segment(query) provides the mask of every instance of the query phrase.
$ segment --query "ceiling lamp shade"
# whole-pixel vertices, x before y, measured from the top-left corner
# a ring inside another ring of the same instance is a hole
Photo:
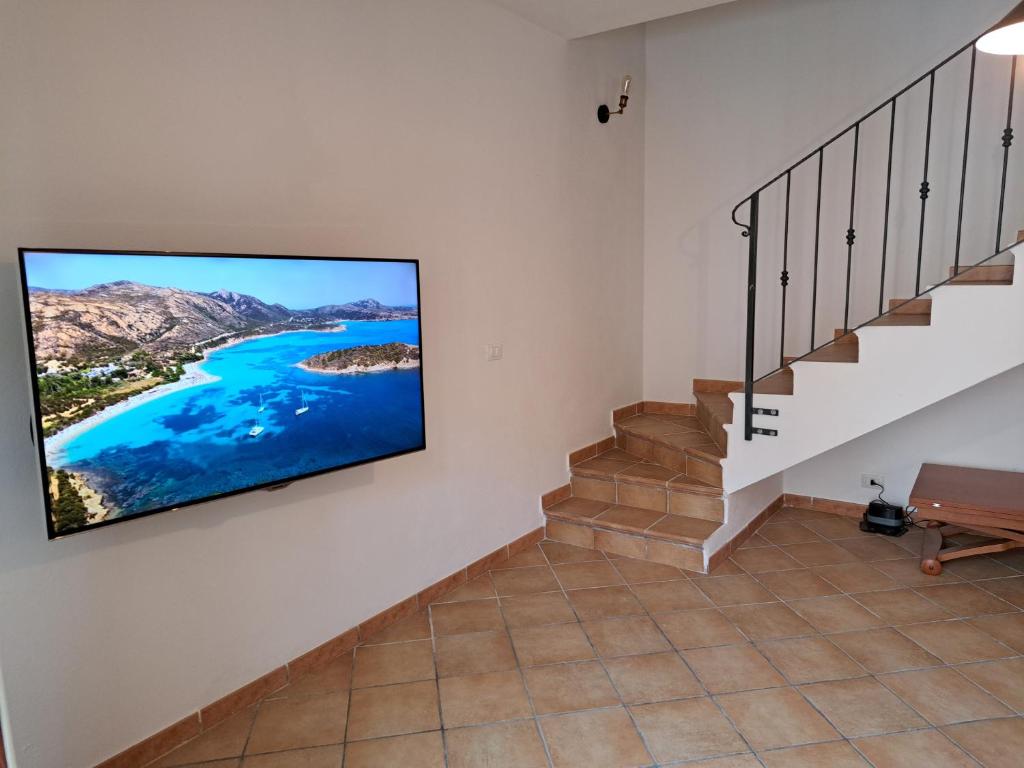
[[[1021,2],[999,22],[983,35],[977,42],[977,47],[981,52],[1004,55],[1024,55],[1024,2]]]

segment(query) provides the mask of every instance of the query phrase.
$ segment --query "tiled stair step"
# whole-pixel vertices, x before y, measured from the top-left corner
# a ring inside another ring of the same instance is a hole
[[[1014,271],[1014,265],[982,265],[977,267],[961,266],[957,271],[951,266],[948,273],[953,283],[980,284],[978,283],[1012,284]]]
[[[720,463],[725,454],[695,416],[673,416],[657,414],[641,414],[615,422],[616,447],[644,460],[657,463],[679,473],[684,473],[705,483],[721,487],[721,470]]]
[[[733,414],[733,404],[727,393],[721,392],[695,392],[697,418],[719,445],[727,446],[727,436],[723,426],[732,422]]]
[[[615,448],[570,467],[573,496],[609,504],[648,509],[656,512],[687,516],[720,522],[724,519],[723,489],[675,470]]]
[[[547,518],[547,536],[554,540],[639,559],[666,564],[694,571],[703,571],[703,543],[721,524],[716,522],[676,515],[661,514],[651,511],[572,497],[545,510]]]

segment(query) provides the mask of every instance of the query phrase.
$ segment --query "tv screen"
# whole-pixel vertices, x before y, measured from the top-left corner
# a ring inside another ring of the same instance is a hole
[[[21,249],[20,257],[48,533],[51,538],[414,451],[425,447],[417,261],[275,256]]]

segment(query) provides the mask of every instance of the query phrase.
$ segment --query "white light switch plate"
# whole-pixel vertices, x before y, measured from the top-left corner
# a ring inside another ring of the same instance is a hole
[[[487,344],[485,347],[486,361],[496,361],[502,359],[503,355],[503,345],[499,344]]]

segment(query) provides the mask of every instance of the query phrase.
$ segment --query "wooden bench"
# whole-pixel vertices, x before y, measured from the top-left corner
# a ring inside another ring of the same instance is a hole
[[[927,524],[922,550],[921,569],[925,574],[936,575],[941,574],[943,562],[973,555],[1000,552],[1024,546],[1024,473],[924,464],[921,468],[910,496],[910,505],[917,507],[912,519]],[[973,533],[988,537],[976,543],[947,545],[946,538],[959,533]]]

